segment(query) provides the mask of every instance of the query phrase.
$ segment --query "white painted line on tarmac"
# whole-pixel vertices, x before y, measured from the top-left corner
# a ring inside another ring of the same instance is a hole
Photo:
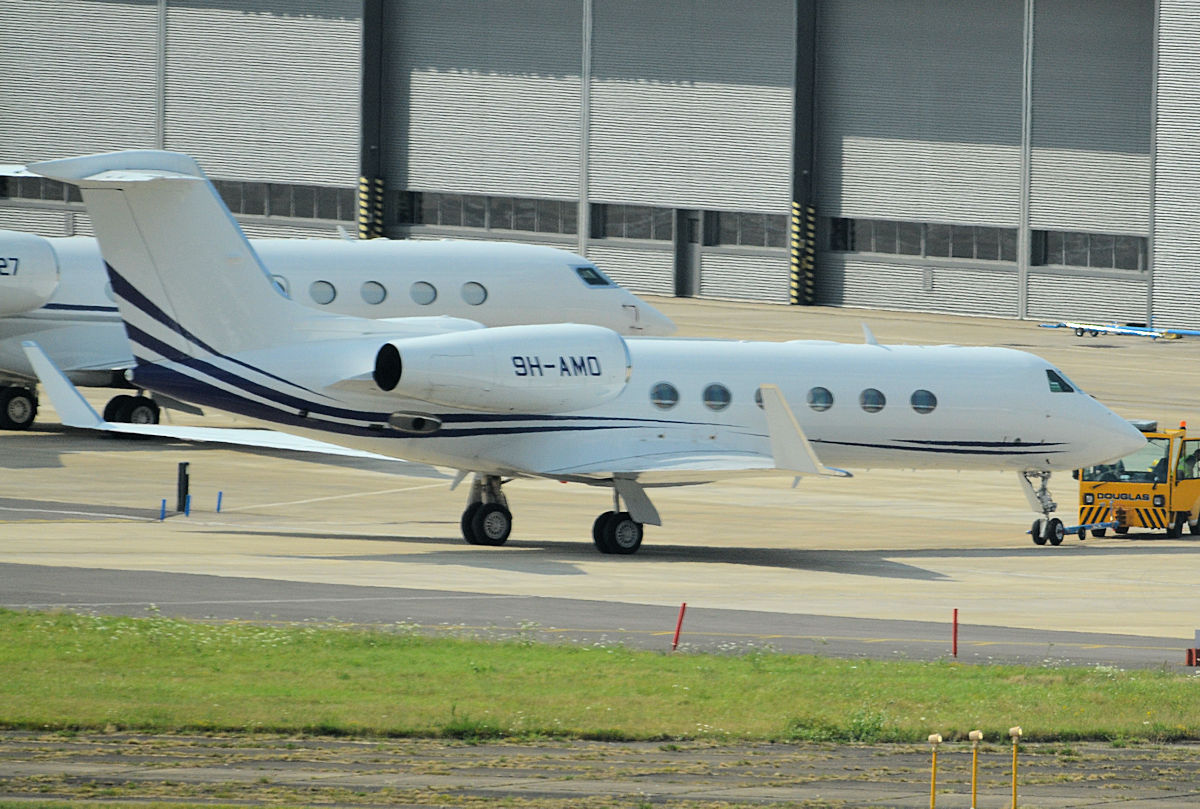
[[[240,511],[259,508],[299,505],[319,502],[397,493],[443,487],[448,485],[444,482],[425,485],[382,490],[335,495],[298,500],[248,505],[222,509],[222,513]]]
[[[136,515],[78,511],[55,509],[45,509],[22,507],[0,507],[0,511],[37,513],[44,514],[56,514],[70,516],[109,518],[155,522],[159,521],[157,517],[145,517]]]

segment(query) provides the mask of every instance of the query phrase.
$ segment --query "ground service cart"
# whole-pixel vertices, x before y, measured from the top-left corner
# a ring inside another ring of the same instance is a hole
[[[1032,536],[1036,544],[1060,544],[1063,533],[1076,533],[1082,540],[1089,530],[1096,537],[1104,536],[1109,527],[1120,535],[1136,528],[1165,531],[1167,537],[1179,537],[1186,529],[1193,534],[1200,533],[1200,437],[1188,437],[1185,423],[1177,429],[1158,430],[1155,422],[1138,423],[1148,443],[1134,453],[1113,463],[1084,468],[1072,473],[1079,481],[1079,526],[1064,528],[1060,520],[1052,519],[1048,530]]]

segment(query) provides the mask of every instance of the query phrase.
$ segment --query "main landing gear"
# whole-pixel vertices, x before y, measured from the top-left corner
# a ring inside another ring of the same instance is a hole
[[[0,429],[7,430],[26,430],[33,424],[37,411],[38,403],[36,392],[32,389],[21,386],[5,386],[0,389]]]
[[[472,484],[467,506],[462,515],[460,523],[464,539],[470,544],[496,546],[502,545],[507,541],[512,529],[512,515],[508,507],[507,500],[501,489],[502,482],[499,476],[476,474]]]
[[[106,405],[103,412],[104,421],[147,425],[159,423],[160,411],[158,404],[151,398],[140,394],[136,396],[124,394],[113,397]]]
[[[501,488],[504,482],[499,476],[476,474],[471,487],[467,506],[462,514],[460,525],[463,537],[469,544],[495,546],[504,545],[512,531],[512,514]],[[621,508],[622,496],[626,499],[627,505],[655,524],[660,524],[657,513],[640,488],[630,483],[614,482],[613,497],[613,510],[604,512],[594,522],[592,532],[593,540],[600,553],[626,555],[635,553],[640,547],[643,537],[643,524]]]

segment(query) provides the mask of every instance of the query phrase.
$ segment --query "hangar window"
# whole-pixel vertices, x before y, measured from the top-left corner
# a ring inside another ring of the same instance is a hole
[[[591,237],[596,238],[616,238],[670,241],[674,235],[673,221],[674,215],[673,209],[644,206],[599,204],[591,206]]]
[[[577,201],[571,200],[493,196],[422,191],[399,191],[391,193],[390,200],[395,224],[526,231],[548,233],[574,234],[577,230]]]
[[[310,285],[309,292],[310,296],[314,302],[323,305],[331,303],[336,297],[336,289],[329,281],[319,280],[314,282]]]
[[[913,410],[920,414],[927,414],[933,411],[937,405],[937,400],[935,395],[927,390],[921,389],[913,392],[910,398],[910,402]]]
[[[704,211],[705,231],[705,244],[710,246],[729,245],[786,248],[788,239],[788,216],[750,212]]]
[[[807,403],[809,407],[815,411],[821,412],[829,410],[832,407],[834,400],[832,393],[826,388],[817,386],[809,390],[807,396]]]
[[[1126,235],[1052,231],[1032,231],[1032,263],[1036,265],[1048,265],[1135,270],[1145,270],[1147,241],[1145,237]]]
[[[831,251],[844,252],[867,252],[902,255],[1016,262],[1017,229],[979,226],[864,219],[835,218],[829,220],[828,246]]]
[[[414,283],[410,289],[410,295],[415,302],[420,305],[428,305],[433,303],[437,297],[437,290],[432,284],[422,281]]]
[[[731,404],[731,392],[723,385],[715,383],[709,385],[704,389],[703,396],[704,404],[710,409],[714,411],[720,411],[725,409]]]
[[[862,391],[859,398],[860,405],[864,411],[871,413],[879,412],[886,406],[886,399],[883,393],[877,389],[869,388]]]
[[[382,303],[387,298],[387,290],[380,282],[368,281],[363,284],[360,291],[363,299],[366,303],[374,305]]]
[[[679,400],[679,395],[677,389],[669,383],[661,382],[654,385],[651,390],[650,395],[651,402],[657,407],[661,409],[669,409],[675,406]]]

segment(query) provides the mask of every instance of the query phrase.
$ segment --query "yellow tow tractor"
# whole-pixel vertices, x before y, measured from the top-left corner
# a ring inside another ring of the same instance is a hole
[[[1147,438],[1147,444],[1132,454],[1113,463],[1094,466],[1075,471],[1072,475],[1079,480],[1079,525],[1067,528],[1056,518],[1050,520],[1043,532],[1032,535],[1036,544],[1059,544],[1064,534],[1076,534],[1083,540],[1088,530],[1096,537],[1102,537],[1110,528],[1118,534],[1126,534],[1132,527],[1165,531],[1167,537],[1180,537],[1186,528],[1193,534],[1200,534],[1200,437],[1188,437],[1185,422],[1177,429],[1158,430],[1156,422],[1134,422]]]

